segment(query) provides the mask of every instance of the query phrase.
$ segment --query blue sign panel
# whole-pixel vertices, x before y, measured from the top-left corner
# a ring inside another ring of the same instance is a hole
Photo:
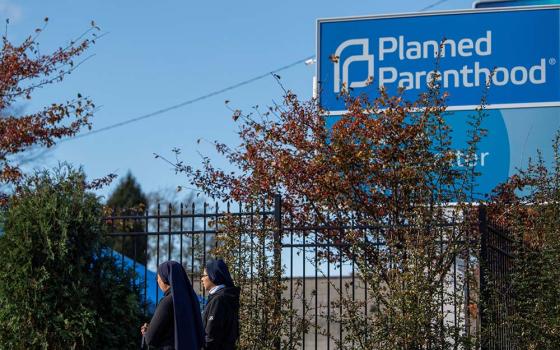
[[[384,86],[390,94],[396,94],[399,87],[405,87],[407,99],[415,100],[420,92],[425,91],[436,67],[438,49],[440,50],[439,77],[442,88],[449,93],[449,110],[469,110],[479,105],[487,79],[491,79],[491,86],[488,98],[489,108],[540,106],[560,106],[560,74],[558,63],[560,56],[560,8],[556,7],[535,8],[480,10],[441,13],[326,20],[318,20],[318,79],[320,104],[328,111],[341,113],[345,108],[344,103],[339,97],[341,91],[349,89],[352,95],[367,94],[375,96],[379,87]]]
[[[480,141],[475,159],[477,171],[481,173],[475,190],[480,197],[491,192],[494,187],[521,168],[526,167],[529,158],[535,158],[538,149],[542,151],[546,160],[552,159],[551,150],[552,140],[560,125],[560,79],[558,64],[560,53],[560,6],[484,10],[344,19],[318,20],[318,67],[319,97],[322,107],[329,112],[326,125],[331,126],[345,111],[344,101],[338,97],[347,88],[351,95],[367,94],[373,98],[377,96],[379,87],[384,86],[390,94],[396,94],[399,87],[405,87],[405,97],[412,101],[417,100],[418,94],[427,90],[427,82],[436,66],[438,45],[443,42],[440,53],[439,70],[442,88],[449,93],[447,121],[452,128],[452,147],[457,150],[456,167],[465,166],[465,156],[460,150],[466,147],[469,116],[480,103],[487,79],[492,79],[488,93],[489,111],[481,126],[488,130],[488,136]]]
[[[500,110],[488,110],[487,115],[483,121],[482,127],[488,130],[489,137],[482,138],[478,145],[473,161],[478,172],[481,174],[475,183],[474,194],[475,199],[481,199],[487,194],[491,193],[495,186],[506,179],[510,173],[511,164],[510,143],[512,142],[508,137],[508,131],[504,119]],[[452,129],[452,143],[451,148],[455,150],[453,164],[456,168],[466,167],[467,156],[464,152],[468,139],[468,135],[466,131],[469,127],[468,122],[471,111],[456,111],[450,112],[447,116],[447,123]],[[326,124],[329,129],[340,119],[340,116],[331,115],[326,117]],[[512,147],[515,151],[514,157],[518,156],[523,153]],[[525,151],[525,160],[532,155]],[[514,143],[519,140],[513,140]]]
[[[553,140],[560,129],[560,107],[534,107],[532,108],[505,108],[492,111],[501,116],[509,142],[509,168],[508,175],[512,175],[517,172],[517,169],[526,169],[530,158],[534,160],[538,157],[542,157],[546,165],[551,169],[554,165],[554,156],[552,146]],[[489,8],[519,6],[552,5],[556,5],[560,4],[560,0],[478,0],[473,5],[474,8]],[[493,129],[490,129],[493,134],[501,134]],[[555,28],[549,28],[552,35]],[[495,143],[494,148],[499,147],[499,143]],[[488,186],[485,182],[481,187]],[[555,36],[550,35],[550,41]],[[503,168],[499,170],[503,174]],[[489,177],[486,173],[483,177]]]

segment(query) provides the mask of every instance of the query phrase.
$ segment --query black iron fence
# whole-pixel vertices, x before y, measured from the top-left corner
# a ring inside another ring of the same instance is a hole
[[[481,325],[483,337],[482,350],[507,350],[514,349],[512,337],[514,330],[507,320],[513,315],[512,303],[514,297],[511,284],[511,275],[515,260],[515,242],[507,230],[488,219],[485,208],[482,207],[479,212],[479,218],[481,238],[481,264],[480,268],[481,292],[483,304],[481,310]]]
[[[140,212],[113,213],[106,218],[115,254],[123,266],[136,269],[145,307],[144,311],[147,317],[161,297],[155,279],[156,266],[166,260],[177,260],[184,266],[204,306],[205,292],[200,282],[201,270],[209,256],[229,254],[236,265],[231,268],[244,285],[243,297],[251,304],[249,317],[258,319],[249,331],[254,331],[257,338],[263,339],[278,326],[268,319],[266,297],[273,300],[271,318],[284,318],[283,326],[285,330],[275,333],[274,348],[327,349],[336,348],[348,341],[348,330],[342,320],[352,311],[359,320],[367,320],[369,315],[383,313],[383,308],[373,302],[371,286],[365,281],[357,257],[364,251],[342,242],[345,234],[361,235],[362,248],[379,253],[386,252],[388,248],[383,238],[391,227],[365,224],[356,219],[344,225],[328,226],[322,225],[296,226],[291,219],[281,213],[281,198],[277,197],[271,209],[263,205],[259,208],[227,205],[223,206],[203,204],[199,209],[195,204],[163,207],[158,205],[154,213]],[[508,277],[500,272],[512,263],[501,252],[503,248],[494,240],[501,235],[496,228],[488,224],[485,214],[481,214],[479,226],[482,237],[480,244],[481,254],[490,270],[480,269],[481,279],[468,277],[469,271],[476,271],[476,261],[470,258],[475,254],[470,244],[465,245],[467,250],[457,251],[441,281],[437,294],[438,308],[445,317],[440,320],[442,331],[445,327],[457,329],[457,334],[479,334],[480,328],[489,329],[500,321],[498,316],[483,313],[476,297],[488,298],[488,281]],[[425,229],[438,230],[440,251],[448,249],[450,239],[460,242],[477,235],[463,231],[466,227],[450,219],[448,223]],[[507,330],[498,329],[491,334],[495,339],[481,343],[490,345],[487,349],[507,349]],[[241,229],[235,232],[224,232],[222,218],[236,221]],[[228,234],[230,238],[227,253],[220,249],[220,234]],[[268,279],[278,282],[283,288],[266,289]],[[453,344],[454,339],[445,339],[442,332],[441,344]],[[262,298],[262,290],[273,290],[273,294]],[[368,338],[368,324],[359,335]],[[356,307],[350,311],[346,307],[349,301]]]
[[[388,249],[387,245],[383,238],[392,227],[376,225],[362,225],[353,223],[348,225],[338,226],[309,226],[303,227],[283,226],[283,264],[286,268],[289,291],[290,307],[302,312],[306,305],[310,307],[308,317],[313,325],[312,331],[301,334],[301,349],[325,349],[336,348],[343,344],[356,341],[353,335],[368,338],[368,319],[379,317],[383,310],[378,303],[380,292],[372,290],[359,268],[357,261],[368,262],[357,257],[356,248],[363,254],[364,250],[353,245],[343,244],[345,235],[351,233],[361,235],[361,241],[370,251],[365,253],[373,256]],[[476,332],[476,319],[471,321],[468,306],[471,299],[470,290],[471,279],[467,278],[469,260],[466,244],[464,251],[457,251],[437,291],[437,306],[445,317],[441,322],[445,322],[447,327],[461,329],[464,335]],[[440,254],[445,250],[449,237],[458,237],[461,227],[452,221],[429,229],[438,230]],[[346,327],[351,323],[347,317],[354,317],[359,322],[366,322],[366,327],[354,329],[352,335]],[[295,305],[293,294],[294,285],[301,285],[301,296]],[[352,310],[353,314],[344,309],[347,304],[360,306]],[[441,343],[449,344],[458,339],[441,339]],[[400,268],[395,264],[394,269]]]
[[[169,260],[176,260],[182,264],[188,275],[203,304],[206,295],[200,280],[201,270],[209,256],[209,252],[217,246],[216,236],[219,232],[218,224],[221,218],[232,216],[246,218],[251,220],[263,219],[274,216],[274,211],[255,211],[239,206],[237,211],[231,209],[230,204],[225,205],[222,210],[217,202],[213,205],[204,202],[199,209],[194,202],[189,205],[180,204],[176,207],[169,204],[164,206],[158,204],[152,213],[136,209],[121,211],[113,211],[105,218],[109,231],[109,235],[115,257],[120,261],[122,268],[133,268],[137,273],[139,286],[143,300],[145,315],[149,315],[162,296],[156,282],[156,274],[157,266],[162,262]]]

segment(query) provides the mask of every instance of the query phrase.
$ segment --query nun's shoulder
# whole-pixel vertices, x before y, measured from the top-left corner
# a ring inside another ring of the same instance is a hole
[[[172,307],[173,305],[173,299],[171,294],[167,294],[169,295],[165,295],[160,301],[160,303],[164,308],[167,307]]]

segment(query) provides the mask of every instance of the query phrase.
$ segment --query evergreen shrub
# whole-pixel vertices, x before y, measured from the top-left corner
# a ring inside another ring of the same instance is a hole
[[[96,196],[89,191],[83,171],[67,165],[63,165],[53,171],[42,171],[28,176],[10,200],[6,213],[5,232],[0,238],[0,326],[0,349],[125,349],[138,347],[141,308],[138,288],[134,284],[133,271],[121,267],[112,256],[112,251],[107,248],[103,221],[103,208]]]

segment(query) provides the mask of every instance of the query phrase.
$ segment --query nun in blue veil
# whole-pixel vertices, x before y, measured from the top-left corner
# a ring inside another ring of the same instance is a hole
[[[204,345],[204,333],[198,299],[183,268],[178,262],[168,261],[159,265],[157,272],[158,284],[164,295],[157,307],[155,312],[149,324],[144,324],[141,329],[144,344],[163,350],[200,350]]]
[[[205,342],[205,350],[235,350],[239,334],[240,288],[235,286],[226,264],[222,259],[208,261],[201,277],[201,281],[203,286],[208,293],[208,300],[202,317],[206,335]]]

